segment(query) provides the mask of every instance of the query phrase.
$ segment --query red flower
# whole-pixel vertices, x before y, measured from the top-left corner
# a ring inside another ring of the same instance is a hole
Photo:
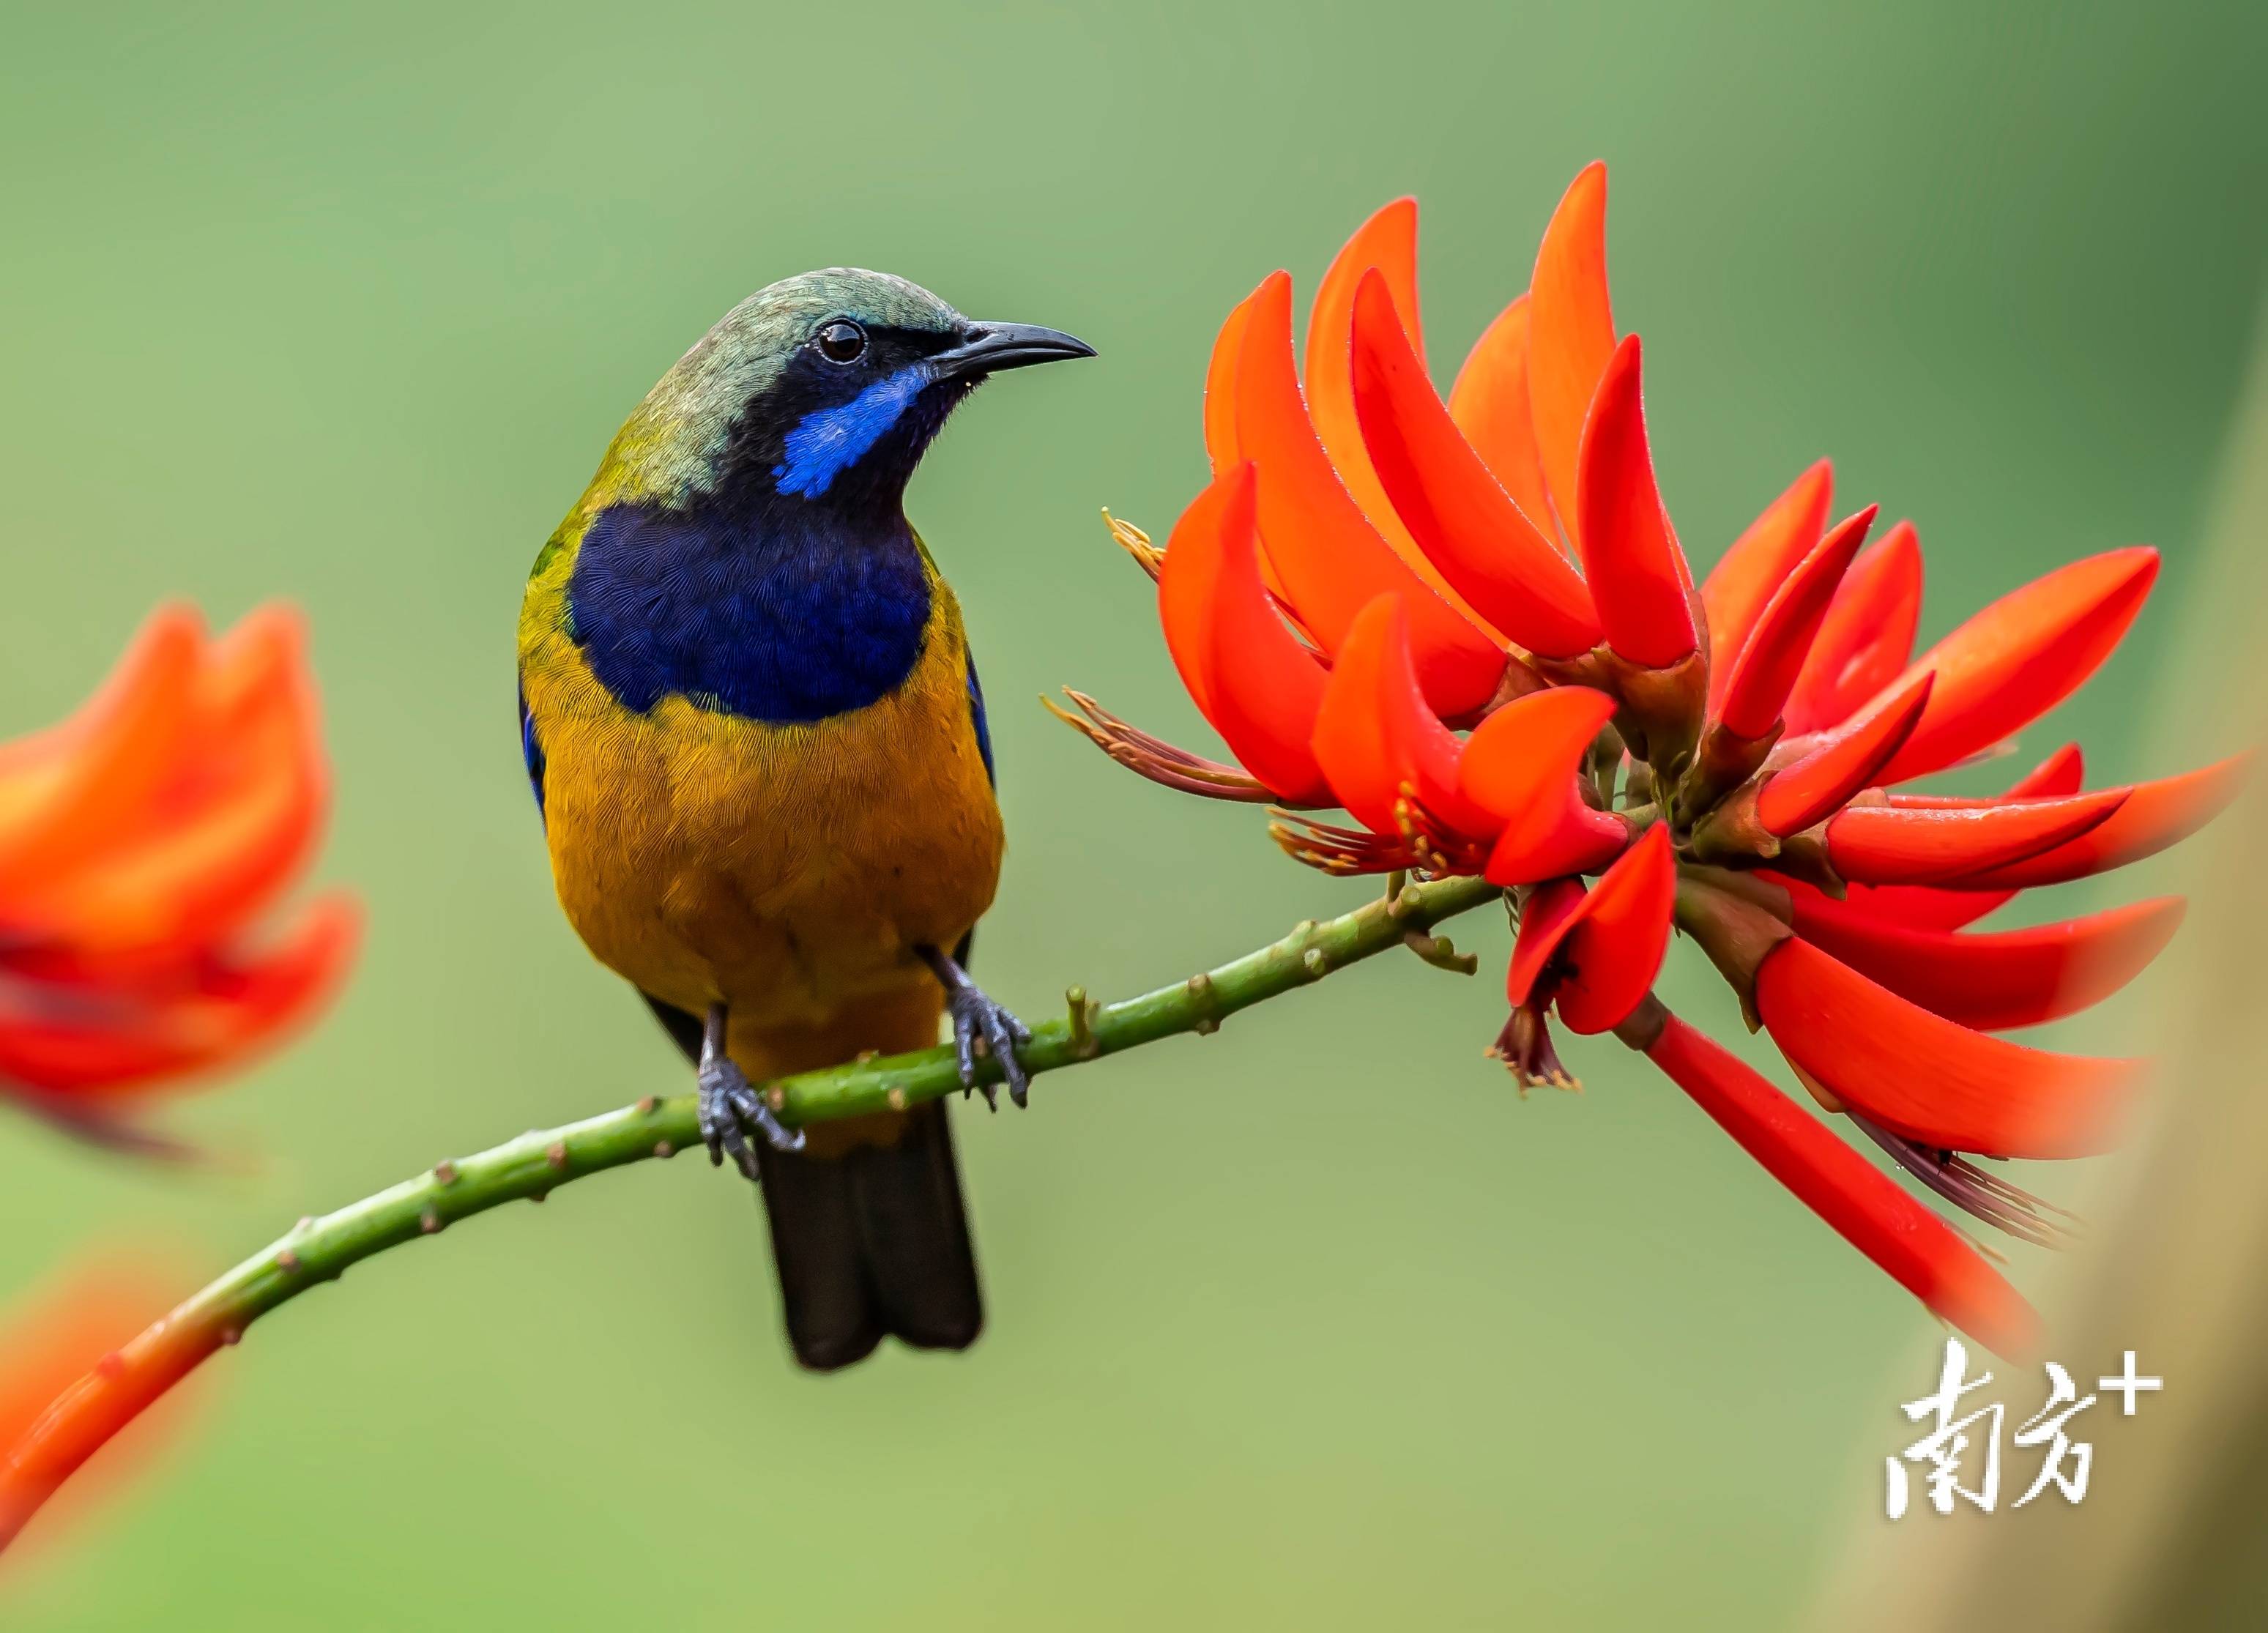
[[[156,1277],[139,1262],[122,1259],[85,1264],[12,1311],[0,1323],[0,1547],[4,1548],[65,1476],[112,1441],[188,1369],[182,1359],[211,1345],[172,1342],[159,1365],[146,1361],[129,1387],[114,1383],[127,1373],[121,1350],[130,1342],[149,1348],[148,1324],[168,1307]],[[57,1402],[85,1392],[99,1408],[73,1416],[67,1432],[34,1437]],[[145,1438],[120,1451],[150,1450]],[[115,1474],[125,1469],[106,1459]]]
[[[1889,792],[1912,779],[1990,756],[2085,681],[2124,636],[2157,574],[2154,550],[2112,549],[2013,592],[1914,658],[1923,572],[1917,533],[1902,521],[1869,547],[1873,506],[1830,526],[1832,472],[1823,460],[1796,478],[1697,587],[1656,483],[1642,398],[1640,341],[1616,330],[1605,276],[1605,171],[1594,165],[1575,180],[1545,232],[1532,284],[1480,338],[1445,404],[1427,377],[1418,318],[1414,202],[1390,203],[1355,235],[1323,279],[1308,327],[1303,385],[1292,356],[1290,279],[1273,273],[1224,323],[1208,374],[1204,428],[1215,475],[1160,552],[1120,522],[1113,530],[1158,580],[1164,634],[1189,693],[1235,756],[1231,765],[1164,744],[1073,692],[1077,725],[1123,763],[1182,791],[1309,810],[1341,806],[1352,827],[1282,813],[1272,831],[1290,854],[1331,872],[1476,873],[1505,886],[1521,921],[1498,1052],[1527,1083],[1565,1082],[1546,1018],[1639,1047],[1809,1206],[1938,1313],[1998,1349],[2025,1345],[2031,1312],[1970,1243],[1753,1072],[1671,1017],[1649,994],[1674,924],[1701,945],[1813,1093],[1946,1199],[2026,1239],[2053,1239],[2055,1211],[1964,1157],[2077,1156],[2112,1139],[2139,1076],[2134,1063],[2052,1055],[1989,1034],[2073,1012],[2130,980],[2172,935],[2181,903],[2166,900],[2032,931],[1961,933],[2022,888],[2084,877],[2154,852],[2200,826],[2235,793],[2240,761],[2138,786],[2084,793],[2075,747],[1992,799]]]
[[[331,997],[353,956],[360,916],[350,896],[328,892],[303,904],[273,931],[259,929],[304,872],[321,834],[328,787],[299,615],[274,605],[254,612],[222,638],[208,640],[193,611],[167,606],[151,615],[104,688],[64,724],[0,747],[0,1093],[79,1133],[138,1144],[159,1144],[130,1119],[150,1095],[246,1062],[313,1016]]]

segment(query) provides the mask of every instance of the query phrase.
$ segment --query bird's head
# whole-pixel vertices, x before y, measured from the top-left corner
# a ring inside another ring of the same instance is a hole
[[[916,464],[954,408],[990,373],[1041,363],[1095,355],[1086,343],[1052,328],[967,319],[938,297],[899,277],[856,268],[829,268],[784,279],[754,294],[728,313],[672,368],[623,429],[614,454],[630,467],[635,485],[659,498],[806,505],[853,512],[897,504]]]

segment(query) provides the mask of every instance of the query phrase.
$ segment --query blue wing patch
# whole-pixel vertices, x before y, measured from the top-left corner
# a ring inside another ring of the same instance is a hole
[[[518,688],[518,703],[521,745],[525,766],[540,818],[545,817],[545,801],[544,784],[546,761],[527,704],[523,680]]]
[[[972,651],[965,648],[966,687],[970,706],[972,721],[982,761],[987,774],[988,782],[997,788],[997,778],[985,704]]]

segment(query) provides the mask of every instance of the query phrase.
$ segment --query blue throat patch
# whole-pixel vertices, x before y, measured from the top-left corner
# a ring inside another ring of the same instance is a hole
[[[770,469],[778,493],[814,499],[824,495],[840,474],[858,461],[893,428],[932,379],[925,365],[913,364],[869,386],[849,402],[808,413],[783,439],[784,461]]]
[[[900,687],[922,653],[931,612],[932,594],[918,548],[902,514],[868,533],[821,512],[674,511],[622,504],[593,517],[583,536],[567,591],[571,631],[598,679],[624,707],[643,714],[673,693],[714,712],[775,724],[814,722],[870,705]]]

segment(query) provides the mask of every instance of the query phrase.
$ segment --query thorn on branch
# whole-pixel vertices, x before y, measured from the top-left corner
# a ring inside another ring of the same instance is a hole
[[[1405,932],[1403,940],[1405,945],[1429,965],[1448,971],[1469,976],[1476,973],[1478,962],[1476,954],[1457,953],[1451,940],[1447,936],[1438,937],[1414,929]]]
[[[1065,992],[1070,1033],[1075,1058],[1090,1059],[1101,1054],[1101,1044],[1094,1031],[1094,1023],[1100,1012],[1100,1004],[1088,997],[1083,985],[1071,985]]]
[[[433,1177],[439,1185],[446,1187],[454,1184],[459,1177],[458,1168],[453,1160],[444,1159],[434,1166]]]
[[[1214,984],[1209,973],[1200,972],[1188,978],[1186,989],[1198,1011],[1197,1018],[1192,1024],[1192,1030],[1200,1035],[1210,1035],[1219,1030],[1219,1018],[1214,1004]]]

